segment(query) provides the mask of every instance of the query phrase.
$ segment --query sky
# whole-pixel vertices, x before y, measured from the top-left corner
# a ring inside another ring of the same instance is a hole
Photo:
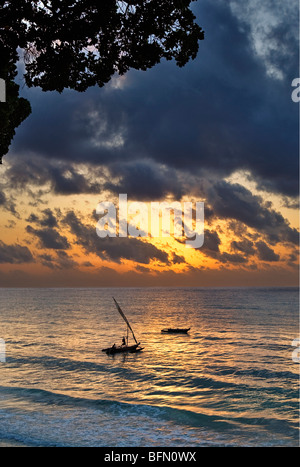
[[[205,40],[201,41],[197,58],[181,68],[166,60],[146,72],[132,70],[122,77],[115,76],[104,88],[93,87],[84,93],[66,90],[62,94],[26,88],[21,73],[17,79],[22,93],[32,104],[32,113],[17,130],[9,152],[3,159],[0,182],[0,287],[181,286],[298,286],[298,197],[299,193],[298,146],[298,104],[292,101],[292,80],[299,76],[298,55],[298,0],[277,1],[239,0],[201,0],[192,4],[198,23],[205,31]],[[184,237],[98,237],[96,229],[100,216],[97,212],[97,204],[108,201],[117,206],[119,194],[127,194],[128,202],[144,202],[147,207],[153,202],[204,202],[204,243],[199,249],[187,248]]]

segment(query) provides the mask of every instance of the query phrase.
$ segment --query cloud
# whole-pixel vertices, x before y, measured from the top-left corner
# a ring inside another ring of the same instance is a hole
[[[297,59],[286,52],[294,42],[288,31],[294,20],[283,7],[270,8],[277,21],[265,15],[266,7],[255,1],[255,12],[248,1],[245,10],[235,2],[211,2],[206,0],[194,6],[199,22],[206,29],[206,39],[201,43],[198,58],[180,70],[173,62],[164,62],[145,73],[134,71],[128,72],[126,87],[93,88],[82,94],[71,92],[41,94],[38,89],[23,90],[24,94],[32,103],[33,113],[17,132],[11,151],[18,160],[20,181],[28,156],[40,159],[44,165],[38,174],[36,165],[25,170],[28,180],[38,183],[49,180],[54,193],[69,194],[100,191],[100,184],[80,173],[75,164],[83,163],[105,168],[112,177],[119,176],[119,182],[107,185],[115,192],[119,190],[135,193],[142,199],[163,196],[168,190],[179,197],[183,190],[182,181],[178,176],[178,172],[201,178],[225,177],[238,170],[247,170],[262,189],[294,197],[298,195],[298,109],[291,99],[291,80],[297,72]],[[269,49],[259,54],[257,45],[253,45],[255,18],[260,19],[261,11],[264,15],[264,38],[267,34]],[[261,56],[269,56],[274,69],[281,69],[284,61],[286,80],[275,79],[266,71]],[[157,187],[157,194],[153,187],[153,181]]]
[[[45,254],[39,255],[39,259],[41,260],[41,264],[51,269],[62,269],[60,270],[76,268],[79,264],[70,256],[63,250],[57,250],[56,253],[56,257],[52,256],[53,255]]]
[[[0,240],[0,264],[6,263],[13,264],[30,263],[35,261],[29,249],[25,246],[17,245],[19,244],[9,245],[5,244],[4,242]]]
[[[55,193],[65,195],[77,194],[88,193],[99,193],[101,190],[101,185],[98,183],[94,183],[87,179],[83,174],[76,172],[76,169],[69,164],[68,167],[64,169],[57,168],[51,167],[50,173],[50,177],[52,181],[52,188]]]
[[[20,165],[20,159],[15,156],[9,161],[5,176],[8,185],[11,189],[22,190],[31,186],[39,186],[37,187],[47,186],[54,194],[63,195],[70,195],[86,193],[97,194],[101,191],[101,185],[98,181],[92,180],[96,171],[92,171],[88,174],[80,173],[78,166],[74,166],[68,162],[60,161],[46,161],[38,155],[29,155],[24,165]]]
[[[221,243],[220,237],[216,231],[213,231],[205,230],[204,239],[204,243],[202,251],[217,252],[218,254],[219,250],[219,246]]]
[[[242,252],[248,255],[252,255],[256,253],[255,252],[254,243],[251,241],[247,239],[243,239],[242,241],[232,241],[231,244],[232,249]]]
[[[66,215],[63,221],[65,224],[69,226],[71,232],[76,238],[76,243],[82,246],[87,253],[92,253],[105,260],[109,260],[114,262],[119,263],[124,259],[134,261],[139,263],[148,264],[154,260],[167,264],[169,263],[168,254],[149,243],[133,238],[115,238],[109,237],[103,238],[99,238],[96,233],[96,228],[89,225],[83,224],[81,220],[77,217],[75,213],[70,211]]]
[[[16,206],[14,202],[11,198],[8,199],[4,192],[0,191],[0,208],[2,208],[7,211],[11,213],[14,217],[19,218],[20,218],[20,216],[16,209]]]
[[[56,252],[57,256],[57,264],[60,269],[69,269],[78,266],[78,263],[65,252],[67,251],[61,250],[60,250]]]
[[[181,255],[177,255],[177,254],[173,252],[172,259],[172,264],[180,264],[185,263],[185,258]]]
[[[287,247],[298,246],[298,231],[262,196],[258,196],[239,184],[223,180],[238,170],[246,171],[260,190],[280,194],[288,206],[294,206],[298,192],[298,106],[291,101],[291,82],[298,72],[295,41],[295,19],[292,14],[295,1],[275,4],[269,0],[264,3],[254,0],[203,1],[194,3],[194,10],[206,33],[206,39],[201,43],[198,58],[180,70],[171,62],[164,62],[146,73],[130,71],[120,85],[110,85],[101,89],[93,88],[82,94],[68,90],[62,93],[43,93],[38,89],[22,89],[23,95],[31,101],[33,112],[18,130],[9,154],[4,159],[5,168],[0,193],[0,207],[18,216],[15,204],[18,195],[27,193],[39,203],[44,195],[63,195],[71,201],[74,194],[127,194],[128,198],[147,201],[174,198],[180,200],[185,196],[202,198],[205,202],[205,221],[207,226],[203,248],[198,252],[225,265],[232,264],[251,267],[257,260],[279,262],[280,257],[272,248],[280,243]],[[168,253],[143,240],[131,238],[99,239],[93,226],[86,224],[80,214],[69,213],[62,219],[56,212],[48,208],[27,214],[27,233],[38,239],[39,247],[57,251],[39,256],[40,261],[55,272],[62,268],[76,268],[77,264],[67,251],[73,246],[64,230],[68,226],[76,242],[86,253],[119,264],[126,259],[140,264],[139,270],[153,261],[169,266],[184,263],[184,258],[172,252]],[[227,221],[228,232],[222,231],[216,224],[218,219]],[[223,237],[224,233],[237,236],[227,239],[228,251],[224,251]],[[17,258],[17,252],[12,250],[12,258]]]
[[[42,211],[43,217],[39,218],[36,214],[32,213],[30,215],[26,220],[26,221],[31,223],[35,223],[42,227],[46,227],[53,228],[58,226],[58,222],[57,219],[50,208],[48,208]]]
[[[280,257],[280,256],[273,251],[265,242],[261,241],[260,241],[256,243],[256,245],[258,252],[259,259],[263,260],[264,261],[275,262],[279,261]]]
[[[243,264],[248,263],[249,257],[253,256],[253,257],[257,256],[259,260],[270,262],[276,262],[280,260],[280,256],[273,251],[265,242],[261,240],[256,242],[256,243],[246,238],[240,241],[231,241],[231,248],[235,253],[221,252],[220,249],[221,241],[217,232],[207,230],[205,233],[205,238],[203,247],[200,251],[206,255],[222,263],[238,263]]]
[[[295,65],[296,53],[298,47],[299,23],[299,6],[297,0],[290,0],[286,2],[274,2],[271,0],[266,0],[262,2],[259,0],[244,0],[242,3],[237,0],[230,0],[229,3],[232,11],[239,21],[249,32],[252,47],[255,53],[261,60],[268,75],[275,79],[283,79],[290,75],[291,68]]]
[[[66,237],[62,236],[58,231],[52,228],[36,229],[27,224],[26,231],[30,234],[35,236],[39,239],[41,248],[62,250],[70,248],[70,245]]]
[[[233,219],[241,222],[249,227],[255,229],[266,236],[271,243],[285,242],[294,244],[298,244],[299,238],[299,234],[297,230],[291,227],[286,219],[278,212],[271,208],[270,203],[265,203],[260,196],[254,195],[246,188],[238,184],[232,184],[222,181],[209,186],[207,190],[208,201],[216,217],[227,219]]]
[[[137,161],[123,164],[115,164],[110,167],[110,174],[112,179],[116,179],[116,181],[109,181],[104,184],[103,188],[117,194],[126,193],[130,199],[138,199],[141,201],[147,201],[164,199],[171,193],[175,199],[180,199],[184,193],[184,189],[183,185],[180,181],[178,171],[158,164],[152,161]]]
[[[0,206],[4,206],[6,202],[6,197],[4,193],[0,191]]]
[[[204,237],[204,244],[200,252],[205,254],[205,255],[218,261],[221,263],[240,263],[240,264],[248,262],[248,258],[242,254],[236,253],[221,252],[220,250],[221,240],[217,232],[215,231],[206,230]]]

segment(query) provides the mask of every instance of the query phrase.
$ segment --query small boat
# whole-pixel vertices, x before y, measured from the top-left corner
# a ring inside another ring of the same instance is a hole
[[[160,331],[163,333],[189,333],[187,332],[191,329],[189,328],[165,328]]]
[[[114,346],[104,349],[101,350],[109,355],[126,352],[135,353],[144,349],[138,346],[141,344],[137,343],[139,344],[129,345],[124,345],[118,346],[112,345]]]
[[[130,324],[126,317],[124,313],[117,302],[113,296],[113,299],[117,308],[117,309],[126,323],[127,325],[127,337],[126,341],[124,336],[123,339],[122,345],[118,346],[117,347],[114,343],[111,347],[103,349],[101,350],[109,355],[113,355],[117,353],[125,353],[123,352],[135,353],[140,351],[144,349],[141,347],[135,336]],[[129,345],[128,342],[128,329],[131,331],[135,344]]]

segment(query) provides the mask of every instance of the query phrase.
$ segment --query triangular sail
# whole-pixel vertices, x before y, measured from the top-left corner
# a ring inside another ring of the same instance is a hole
[[[118,310],[121,315],[126,323],[131,332],[136,343],[137,345],[138,343],[138,342],[130,325],[130,324],[127,319],[124,313],[121,309],[117,302],[114,298],[113,296],[113,299]]]

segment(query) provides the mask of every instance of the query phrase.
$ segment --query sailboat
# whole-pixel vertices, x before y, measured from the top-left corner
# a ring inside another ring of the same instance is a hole
[[[112,347],[111,347],[104,349],[101,350],[109,355],[112,355],[118,353],[128,352],[132,353],[137,352],[143,350],[136,338],[129,322],[121,308],[117,302],[113,296],[113,298],[114,302],[120,314],[126,323],[127,325],[127,339],[123,338],[123,342],[121,346],[116,346],[114,343]],[[132,334],[135,344],[129,345],[128,342],[128,330],[130,330]]]

